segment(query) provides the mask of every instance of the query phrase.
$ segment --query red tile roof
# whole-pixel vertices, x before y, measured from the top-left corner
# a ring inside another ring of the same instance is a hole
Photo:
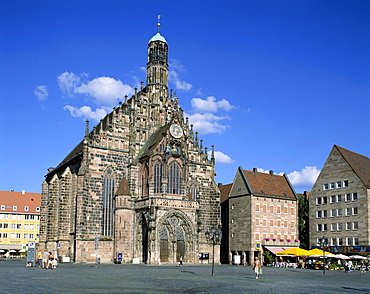
[[[222,203],[226,200],[228,199],[232,186],[232,184],[228,184],[226,185],[222,185],[220,188],[220,192],[221,194],[220,199],[220,203]]]
[[[252,190],[252,194],[262,196],[267,196],[274,197],[282,199],[291,200],[297,200],[296,195],[288,180],[285,176],[275,175],[252,171],[248,171],[244,170],[244,174]]]
[[[1,212],[26,213],[39,213],[39,211],[36,211],[36,207],[40,208],[41,204],[41,193],[16,192],[6,191],[0,191],[0,206],[5,206],[5,209],[3,210],[0,209],[0,214]],[[13,211],[13,207],[17,207],[17,209]],[[25,207],[28,207],[28,211],[25,210]]]
[[[370,188],[370,159],[367,157],[359,154],[338,146],[334,144],[334,147],[338,149],[338,150],[357,175],[367,188]]]

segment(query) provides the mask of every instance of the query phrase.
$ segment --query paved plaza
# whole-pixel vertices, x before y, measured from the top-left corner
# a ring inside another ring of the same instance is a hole
[[[370,272],[364,273],[357,271],[349,274],[342,271],[327,271],[325,276],[322,271],[316,270],[262,267],[264,273],[257,281],[250,267],[223,265],[215,265],[215,276],[211,276],[211,264],[195,265],[187,265],[180,267],[169,265],[102,264],[97,267],[91,264],[82,264],[64,263],[54,270],[47,270],[36,267],[29,268],[25,266],[25,261],[20,259],[0,260],[1,293],[284,293],[370,293]]]

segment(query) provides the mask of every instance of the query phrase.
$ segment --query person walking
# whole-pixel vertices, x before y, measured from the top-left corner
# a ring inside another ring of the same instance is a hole
[[[46,249],[43,250],[42,263],[42,267],[43,269],[47,269],[48,265],[49,257],[49,251],[48,253]]]
[[[179,266],[182,267],[183,267],[183,258],[181,255],[179,261]]]
[[[42,265],[42,254],[41,250],[38,250],[37,255],[37,259],[38,267],[41,267]]]
[[[260,274],[261,268],[261,264],[259,259],[257,258],[259,257],[255,257],[254,263],[252,269],[254,270],[256,277],[256,279],[258,279]]]

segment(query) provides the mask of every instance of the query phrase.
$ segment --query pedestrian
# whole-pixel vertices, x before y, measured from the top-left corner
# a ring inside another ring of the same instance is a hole
[[[361,267],[360,270],[361,268],[361,273],[365,273],[366,271],[366,266],[364,262],[362,261]]]
[[[260,261],[257,256],[256,258],[255,256],[255,260],[253,265],[252,268],[254,270],[256,277],[256,279],[258,279],[260,274],[262,273],[262,269]]]
[[[348,263],[348,272],[351,273],[352,271],[352,265],[353,265],[351,260],[349,260]]]
[[[42,267],[43,269],[47,269],[48,265],[49,257],[49,251],[48,253],[46,249],[43,250],[42,263]]]
[[[38,250],[37,255],[37,259],[38,267],[41,267],[42,265],[42,254],[41,250]]]
[[[49,253],[49,257],[47,266],[47,270],[49,267],[49,265],[52,270],[53,268],[52,263],[54,259],[54,257],[50,251]]]
[[[179,266],[182,267],[183,267],[183,259],[182,254],[179,259]]]
[[[4,256],[5,256],[6,260],[9,260],[10,254],[10,253],[11,252],[7,251]]]

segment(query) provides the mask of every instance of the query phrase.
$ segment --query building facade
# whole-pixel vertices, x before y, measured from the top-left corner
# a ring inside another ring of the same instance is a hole
[[[257,256],[262,259],[263,251],[267,249],[274,252],[274,247],[276,252],[285,250],[281,248],[295,247],[299,246],[298,233],[298,198],[286,175],[275,175],[271,170],[269,174],[258,172],[256,168],[251,171],[244,170],[240,166],[233,181],[231,189],[221,189],[222,192],[229,193],[228,198],[228,246],[229,262],[236,264],[253,264],[254,257]]]
[[[4,255],[7,251],[12,255],[16,255],[27,250],[28,242],[31,241],[38,242],[39,238],[40,221],[41,193],[29,193],[25,191],[20,192],[8,191],[0,191],[0,255]]]
[[[176,263],[181,255],[186,263],[199,263],[198,254],[212,252],[205,236],[205,232],[214,225],[219,225],[220,208],[219,203],[220,192],[214,181],[214,149],[208,151],[184,115],[177,98],[168,88],[168,43],[159,32],[149,40],[146,82],[132,97],[127,97],[91,131],[87,122],[83,139],[57,167],[49,170],[42,185],[41,231],[40,244],[51,251],[58,250],[59,255],[69,257],[76,262],[95,262],[97,255],[102,262]],[[95,240],[99,240],[95,250]]]
[[[314,247],[322,243],[326,244],[334,252],[370,252],[370,216],[369,212],[370,198],[370,160],[369,158],[338,146],[334,145],[312,189],[309,197],[310,213],[310,246]]]

